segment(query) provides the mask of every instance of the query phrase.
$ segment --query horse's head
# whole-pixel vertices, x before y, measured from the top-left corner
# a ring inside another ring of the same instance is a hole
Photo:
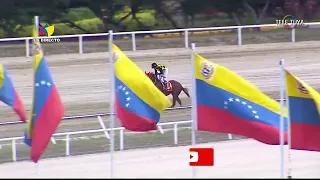
[[[156,75],[152,72],[147,72],[145,71],[146,76],[151,79],[151,81],[155,82],[156,80]]]
[[[151,79],[153,79],[154,75],[155,74],[151,72],[147,72],[145,71],[146,76]]]

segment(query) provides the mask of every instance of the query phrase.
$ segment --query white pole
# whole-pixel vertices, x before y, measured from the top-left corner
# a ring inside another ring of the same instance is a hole
[[[113,32],[111,29],[109,32],[109,41],[108,43],[109,47],[109,51],[110,69],[110,116],[111,120],[110,122],[110,126],[111,134],[110,132],[111,137],[110,142],[110,178],[113,178],[114,176],[114,130],[115,112],[114,105],[115,99],[114,101],[115,91],[115,82],[114,65],[112,53],[113,37]]]
[[[39,21],[39,16],[35,16],[34,19],[35,26],[34,26],[36,34],[36,37],[39,38],[39,23],[40,19]],[[36,164],[35,162],[36,174],[39,174],[39,160]],[[36,53],[33,51],[32,51],[32,53]],[[53,136],[51,139],[52,141]],[[32,40],[35,41],[35,39]],[[33,41],[32,43],[34,43]],[[35,54],[31,54],[33,55]]]
[[[195,43],[193,43],[191,44],[192,50],[191,55],[192,73],[193,80],[192,85],[192,121],[192,146],[195,147],[196,145],[196,132],[195,132],[197,129],[197,108],[196,87],[195,69]],[[194,167],[192,167],[192,178],[196,178],[196,168]]]
[[[36,170],[36,174],[39,174],[39,163],[37,163],[39,162],[35,163]]]
[[[280,61],[280,130],[279,134],[280,144],[280,178],[284,178],[284,116],[283,118],[284,110],[284,102],[285,84],[285,77],[284,70],[282,66],[282,65],[284,62],[284,60],[282,58]]]
[[[286,89],[285,88],[286,97],[286,101],[287,113],[288,111],[287,116],[287,134],[288,150],[288,179],[291,179],[292,178],[291,173],[292,169],[291,164],[292,160],[291,159],[291,125],[290,112],[288,93],[287,85],[285,85]],[[285,72],[284,67],[284,60],[282,60],[282,65],[281,63],[282,69],[282,71]]]
[[[35,26],[34,26],[36,34],[37,39],[38,37],[37,42],[39,39],[39,28],[40,20],[39,16],[34,16],[34,20]],[[54,144],[56,144],[55,138],[53,137],[51,137],[51,142]],[[35,39],[33,39],[32,41],[32,45],[34,43]],[[32,48],[32,53],[34,53],[33,49]]]
[[[39,16],[35,16],[34,18],[35,24],[36,35],[38,38],[39,35],[39,31],[38,33],[39,29]]]

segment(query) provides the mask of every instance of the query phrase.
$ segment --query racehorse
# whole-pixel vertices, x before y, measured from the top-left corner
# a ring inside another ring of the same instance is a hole
[[[179,97],[179,96],[182,90],[190,99],[190,96],[187,88],[184,88],[178,81],[172,80],[168,81],[167,85],[168,87],[167,89],[165,88],[163,83],[159,80],[153,72],[146,72],[145,70],[145,73],[151,80],[154,84],[163,94],[167,96],[171,94],[172,94],[173,99],[171,108],[175,106],[176,102],[177,101],[182,107],[182,103]]]

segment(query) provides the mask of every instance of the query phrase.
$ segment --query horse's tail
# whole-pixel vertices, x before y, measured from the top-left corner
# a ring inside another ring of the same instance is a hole
[[[182,89],[185,94],[190,98],[190,96],[187,88],[184,88]]]

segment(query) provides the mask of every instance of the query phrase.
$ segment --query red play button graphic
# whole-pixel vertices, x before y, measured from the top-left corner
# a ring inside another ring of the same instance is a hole
[[[190,148],[189,151],[189,157],[190,157],[189,161],[189,165],[192,166],[213,166],[214,164],[214,149],[212,148]]]

